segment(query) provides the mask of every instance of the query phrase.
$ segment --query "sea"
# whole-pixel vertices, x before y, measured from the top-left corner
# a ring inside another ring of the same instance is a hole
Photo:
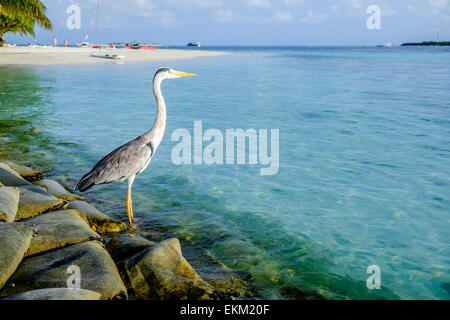
[[[161,66],[196,73],[197,77],[165,80],[162,87],[167,106],[167,126],[165,137],[148,168],[136,178],[133,188],[133,203],[138,231],[150,231],[156,227],[179,236],[183,246],[200,250],[234,272],[253,289],[257,298],[270,299],[300,298],[303,293],[312,290],[329,299],[450,299],[450,54],[447,47],[222,47],[206,46],[196,50],[225,51],[227,55],[161,62],[116,62],[91,65],[0,66],[0,158],[50,169],[49,176],[70,188],[107,153],[150,129],[157,113],[151,85],[154,73]],[[262,164],[238,163],[175,163],[173,152],[180,141],[172,137],[178,128],[191,134],[193,147],[195,122],[201,122],[203,133],[210,129],[225,136],[227,129],[278,131],[278,141],[268,150],[280,154],[276,174],[261,175]],[[84,195],[102,210],[123,221],[127,220],[125,208],[126,183],[114,183],[93,188]]]

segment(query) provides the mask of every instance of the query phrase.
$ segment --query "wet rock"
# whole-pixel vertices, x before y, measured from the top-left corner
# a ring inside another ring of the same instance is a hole
[[[69,203],[68,209],[75,209],[86,213],[87,218],[93,230],[99,232],[100,234],[121,232],[126,230],[126,225],[122,222],[114,219],[101,212],[93,206],[83,201],[76,200]]]
[[[195,271],[182,255],[180,244],[178,239],[172,238],[152,246],[131,257],[119,263],[118,265],[125,283],[129,290],[130,295],[137,299],[155,299],[159,300],[174,299],[178,300],[195,299],[211,299],[215,298],[215,294],[209,284],[204,281]]]
[[[86,220],[85,214],[75,210],[63,210],[49,213],[28,219],[21,223],[27,224],[33,228],[33,237],[26,255],[31,255],[54,249],[64,247],[71,244],[75,244],[92,240],[101,240],[101,237],[90,228]]]
[[[127,258],[155,244],[155,242],[150,241],[139,235],[133,234],[125,234],[114,237],[107,244],[106,248],[115,262],[118,262]]]
[[[0,187],[4,187],[5,186],[1,183],[0,182]]]
[[[32,229],[30,226],[16,223],[4,223],[0,225],[0,290],[14,272],[22,260],[26,251],[27,251],[32,237]]]
[[[30,185],[30,183],[24,179],[15,171],[6,164],[7,163],[0,162],[0,183],[1,183],[5,186],[21,186]]]
[[[32,181],[43,178],[42,177],[42,171],[38,171],[28,167],[11,162],[7,161],[6,163],[9,167],[15,171],[22,177],[28,181]]]
[[[48,288],[46,289],[40,289],[21,293],[11,296],[5,298],[2,300],[100,300],[101,294],[90,290],[80,289],[58,288]]]
[[[122,299],[127,298],[126,289],[121,279],[117,269],[113,261],[107,252],[98,241],[91,241],[69,246],[64,248],[25,258],[22,262],[19,267],[0,292],[0,297],[5,297],[20,293],[37,289],[52,288],[63,288],[68,286],[68,284],[73,284],[78,274],[79,276],[81,289],[85,289],[101,293],[101,300],[114,299]],[[72,273],[79,267],[79,273]]]
[[[17,214],[16,215],[16,221],[22,220],[54,210],[62,209],[66,208],[68,204],[66,200],[58,199],[50,194],[40,187],[30,185],[32,186],[20,187],[20,197]]]
[[[15,220],[16,212],[17,214],[20,193],[19,189],[15,187],[0,187],[0,221],[11,222]]]
[[[327,297],[319,290],[312,288],[299,287],[292,285],[287,285],[279,289],[279,293],[283,299],[290,300],[327,300]]]
[[[62,185],[55,181],[50,179],[43,179],[33,182],[33,184],[34,184],[44,188],[47,192],[51,194],[57,198],[65,200],[83,200],[83,197],[73,194],[67,191]]]

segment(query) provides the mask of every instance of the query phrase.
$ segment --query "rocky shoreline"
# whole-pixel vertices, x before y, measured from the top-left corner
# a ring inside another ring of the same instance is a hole
[[[145,233],[127,229],[125,223],[112,218],[100,211],[81,197],[69,192],[58,182],[44,177],[45,172],[20,165],[12,162],[0,160],[0,299],[13,300],[104,300],[114,299],[161,300],[167,299],[190,300],[237,299],[252,297],[251,292],[239,278],[224,268],[219,274],[202,277],[191,265],[183,255],[180,242],[175,236],[167,239],[149,240]]]

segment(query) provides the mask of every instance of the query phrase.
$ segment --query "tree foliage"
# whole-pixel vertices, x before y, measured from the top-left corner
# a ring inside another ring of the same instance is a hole
[[[39,0],[0,0],[0,47],[3,43],[2,36],[8,32],[18,33],[22,35],[30,35],[35,36],[34,29],[36,24],[46,29],[51,29],[52,25],[45,13],[46,9],[45,5]]]

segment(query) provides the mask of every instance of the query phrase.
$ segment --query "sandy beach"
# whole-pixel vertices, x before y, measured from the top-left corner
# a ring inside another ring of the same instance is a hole
[[[188,59],[198,57],[215,56],[227,53],[210,51],[194,50],[160,49],[150,51],[146,50],[110,49],[77,48],[71,47],[66,48],[59,47],[0,47],[0,65],[49,65],[62,64],[95,63],[116,63],[119,61],[125,62],[132,61],[158,61]],[[106,52],[116,54],[123,55],[125,59],[117,60],[91,57],[91,52]]]

